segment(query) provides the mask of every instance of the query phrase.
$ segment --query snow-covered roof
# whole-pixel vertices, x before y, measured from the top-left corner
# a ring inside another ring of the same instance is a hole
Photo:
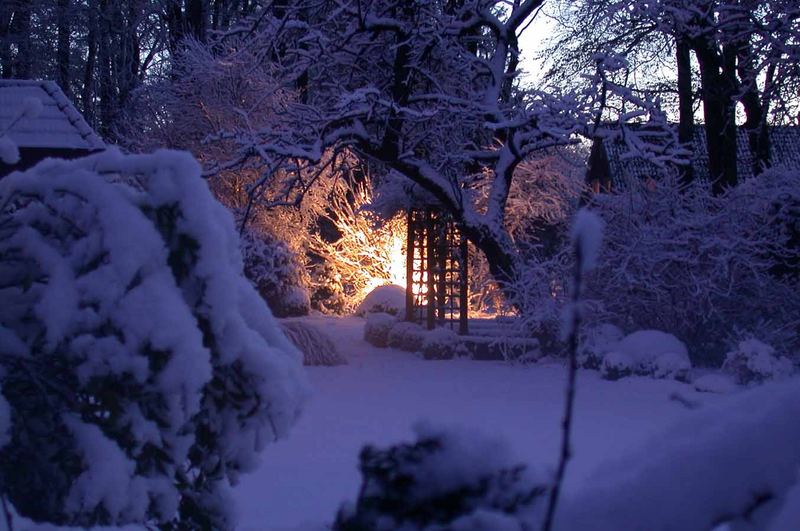
[[[633,180],[639,180],[661,175],[665,170],[640,157],[627,157],[628,147],[619,139],[605,139],[603,143],[608,159],[610,176],[618,185]],[[783,166],[794,169],[800,169],[800,126],[776,126],[769,128],[770,142],[770,158],[773,166]],[[704,125],[695,125],[693,129],[693,144],[692,167],[695,178],[708,178],[708,153]],[[752,177],[753,157],[751,153],[746,131],[741,126],[737,130],[737,165],[739,176],[742,180]]]
[[[5,132],[19,148],[54,148],[65,149],[100,150],[106,147],[101,139],[88,124],[55,82],[51,81],[4,79],[0,81],[0,132]],[[9,129],[12,123],[29,103],[31,97],[37,99],[42,103],[41,111],[34,117],[23,117]]]

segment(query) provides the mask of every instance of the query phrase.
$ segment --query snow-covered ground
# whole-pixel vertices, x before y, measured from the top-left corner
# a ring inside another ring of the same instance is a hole
[[[307,368],[315,392],[301,419],[291,431],[289,439],[268,446],[262,455],[262,463],[256,472],[244,476],[234,492],[240,515],[240,528],[247,531],[321,529],[333,519],[341,502],[355,499],[360,480],[356,464],[361,447],[368,443],[382,446],[412,439],[411,426],[419,420],[469,427],[506,439],[521,462],[540,467],[554,467],[557,459],[566,369],[556,362],[525,366],[496,362],[459,360],[445,361],[426,361],[412,354],[391,349],[375,349],[362,340],[364,319],[309,317],[331,337],[350,363],[344,366]],[[596,466],[607,459],[624,456],[627,451],[690,412],[686,404],[705,404],[723,399],[720,395],[696,392],[687,384],[635,376],[614,382],[602,381],[596,371],[579,371],[574,436],[574,458],[567,471],[566,493],[574,491]]]

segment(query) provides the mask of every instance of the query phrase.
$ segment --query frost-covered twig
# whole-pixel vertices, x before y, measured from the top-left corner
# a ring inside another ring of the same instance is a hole
[[[552,488],[549,494],[546,516],[542,527],[542,531],[550,531],[553,525],[554,517],[563,480],[568,462],[571,457],[571,431],[576,385],[578,338],[581,315],[579,309],[583,275],[595,266],[598,252],[602,240],[603,224],[599,217],[585,208],[577,213],[572,232],[572,241],[576,259],[574,271],[572,300],[568,310],[564,332],[568,337],[568,376],[564,416],[562,422],[562,438],[559,462]]]

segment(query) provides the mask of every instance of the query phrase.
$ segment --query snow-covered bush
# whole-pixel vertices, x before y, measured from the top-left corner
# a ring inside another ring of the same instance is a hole
[[[616,343],[607,347],[607,352],[602,360],[600,370],[604,378],[613,380],[633,374],[651,376],[655,378],[665,378],[685,380],[692,366],[686,346],[674,336],[657,330],[644,330],[632,333]]]
[[[410,352],[416,352],[420,351],[428,331],[421,326],[415,323],[404,321],[396,323],[389,332],[387,339],[387,346]]]
[[[635,186],[620,193],[597,196],[595,208],[606,221],[606,239],[598,269],[588,281],[587,296],[603,305],[597,315],[626,329],[657,329],[669,331],[690,346],[694,362],[720,366],[727,346],[737,330],[784,330],[781,340],[774,343],[785,355],[797,353],[800,341],[795,331],[800,325],[800,297],[787,297],[786,293],[800,292],[800,276],[789,265],[800,263],[800,247],[793,239],[794,223],[787,214],[793,204],[800,203],[800,173],[772,169],[731,189],[721,196],[714,196],[702,182],[682,192],[669,178],[649,188]]]
[[[599,369],[607,353],[622,339],[624,335],[618,327],[607,323],[584,327],[580,333],[580,339],[577,354],[578,363],[582,368],[595,370]]]
[[[372,531],[402,529],[416,530],[453,529],[510,529],[494,525],[481,527],[482,523],[505,523],[519,529],[514,514],[541,496],[545,490],[542,480],[532,474],[530,470],[511,459],[507,447],[500,441],[462,430],[447,430],[425,426],[416,426],[417,440],[413,443],[396,445],[382,451],[367,445],[360,454],[362,484],[356,504],[342,506],[333,528],[340,531]]]
[[[615,380],[635,374],[636,364],[633,358],[626,354],[616,351],[611,351],[604,356],[599,367],[602,377],[608,380]]]
[[[398,321],[396,317],[390,314],[384,313],[371,313],[367,315],[364,330],[364,340],[372,345],[380,348],[384,348],[388,346],[389,334],[391,330]]]
[[[794,372],[794,366],[790,359],[777,355],[774,348],[754,338],[749,338],[738,342],[737,347],[726,355],[723,370],[732,376],[738,384],[760,383],[769,380],[786,378]]]
[[[0,182],[0,320],[3,354],[0,360],[0,384],[13,416],[9,442],[0,452],[0,487],[21,515],[37,520],[81,526],[147,523],[184,528],[231,528],[235,523],[230,508],[230,485],[255,466],[258,453],[267,442],[284,436],[298,415],[307,391],[299,354],[283,335],[262,299],[244,276],[238,238],[231,214],[211,196],[197,163],[186,153],[163,151],[150,155],[124,156],[114,150],[77,161],[47,161],[26,172],[9,175]]]
[[[439,360],[450,359],[468,354],[468,350],[461,339],[460,336],[448,327],[438,327],[426,333],[421,348],[424,359],[431,360]]]
[[[333,366],[347,364],[347,359],[341,354],[333,341],[323,332],[311,323],[300,320],[281,320],[280,325],[286,336],[303,355],[303,364],[307,366]]]
[[[251,230],[244,233],[241,241],[245,275],[251,280],[276,317],[290,317],[308,315],[310,308],[310,297],[307,287],[307,281],[302,262],[286,244],[265,233],[258,233]]]
[[[613,193],[594,195],[592,207],[605,221],[605,238],[596,270],[587,276],[583,302],[586,325],[609,322],[624,330],[660,329],[675,335],[689,346],[694,364],[720,366],[731,343],[741,330],[752,331],[776,348],[782,356],[793,356],[800,352],[800,297],[785,296],[800,291],[800,235],[794,213],[800,211],[800,174],[793,170],[771,169],[715,197],[703,182],[684,190],[668,177],[647,188],[634,183]],[[558,343],[546,344],[554,335],[561,310],[566,303],[569,274],[572,267],[565,227],[559,227],[555,249],[545,252],[541,243],[524,252],[513,289],[526,331],[543,339],[549,353],[559,348]]]
[[[366,296],[358,306],[355,313],[360,316],[370,313],[386,313],[397,316],[403,317],[405,311],[406,295],[406,289],[397,285],[384,285],[377,287],[367,294]]]

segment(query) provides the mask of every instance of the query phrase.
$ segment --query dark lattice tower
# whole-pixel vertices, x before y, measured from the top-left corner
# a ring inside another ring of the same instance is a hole
[[[439,326],[448,326],[462,334],[468,333],[468,311],[467,242],[452,220],[440,210],[429,208],[408,210],[407,256],[406,320],[424,324],[430,329]]]

